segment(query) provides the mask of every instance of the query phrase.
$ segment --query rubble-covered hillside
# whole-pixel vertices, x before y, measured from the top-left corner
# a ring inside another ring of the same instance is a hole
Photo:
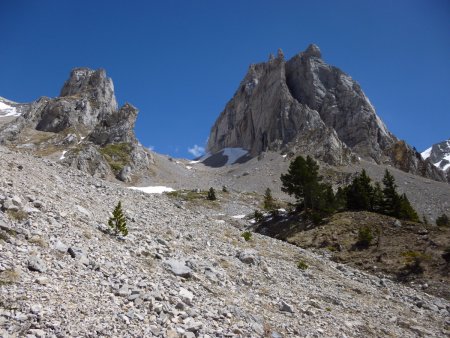
[[[81,171],[67,168],[48,160],[32,157],[0,147],[0,198],[2,209],[0,213],[0,337],[128,336],[133,337],[374,337],[386,336],[409,337],[447,337],[449,333],[449,318],[450,304],[446,301],[395,283],[387,278],[375,277],[311,252],[255,233],[247,243],[241,236],[241,231],[226,221],[215,221],[213,203],[204,209],[189,209],[165,195],[150,195],[95,178]],[[112,210],[120,199],[123,206],[130,234],[123,239],[108,233],[106,224]]]

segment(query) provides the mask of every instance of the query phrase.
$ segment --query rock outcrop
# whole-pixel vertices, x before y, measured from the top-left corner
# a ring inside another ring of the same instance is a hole
[[[152,155],[139,144],[134,133],[134,127],[138,112],[136,108],[127,103],[119,109],[115,98],[113,82],[103,69],[93,70],[86,68],[75,68],[71,73],[69,78],[65,83],[61,91],[60,96],[52,99],[44,97],[28,105],[23,114],[0,128],[0,142],[21,149],[26,149],[41,155],[52,156],[57,154],[60,161],[68,165],[102,177],[114,176],[122,180],[132,180],[133,176],[147,175],[153,160]]]
[[[291,150],[310,154],[328,163],[337,164],[349,162],[352,158],[350,151],[360,157],[379,163],[390,163],[410,172],[439,180],[443,179],[442,175],[419,157],[412,147],[403,142],[404,153],[408,158],[401,163],[396,162],[392,152],[399,140],[389,131],[376,113],[374,108],[356,81],[336,67],[330,66],[323,61],[319,48],[315,45],[310,45],[306,50],[285,62],[283,53],[279,50],[277,58],[271,56],[268,62],[251,65],[247,74],[233,97],[228,103],[212,128],[206,149],[212,154],[224,148],[242,148],[248,150],[251,156],[256,156],[266,150]]]

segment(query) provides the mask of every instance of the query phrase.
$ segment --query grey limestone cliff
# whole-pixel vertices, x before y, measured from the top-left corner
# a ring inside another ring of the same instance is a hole
[[[207,150],[212,154],[224,148],[242,148],[248,150],[251,156],[256,156],[266,150],[292,150],[310,154],[330,164],[342,164],[348,162],[353,158],[350,153],[377,163],[389,163],[410,172],[439,180],[444,180],[441,174],[421,159],[413,148],[396,138],[387,128],[376,113],[374,108],[356,81],[339,69],[324,62],[319,48],[315,45],[310,45],[307,49],[286,61],[280,49],[276,58],[271,55],[268,62],[251,65],[233,98],[229,101],[211,129]],[[404,152],[401,156],[393,150]]]

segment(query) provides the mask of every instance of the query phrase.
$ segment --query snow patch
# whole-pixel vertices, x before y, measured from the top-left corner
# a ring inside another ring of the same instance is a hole
[[[421,153],[422,158],[425,160],[430,157],[432,149],[432,147],[431,147],[427,149]]]
[[[191,170],[192,168],[192,166],[186,166],[186,169]]]
[[[248,151],[241,148],[224,148],[223,151],[223,155],[227,156],[228,158],[227,163],[224,165],[229,165],[233,164],[240,158],[248,153]]]
[[[67,152],[65,149],[62,153],[61,157],[58,159],[61,160],[65,159],[65,155]]]
[[[236,219],[241,219],[245,218],[246,215],[233,215],[235,216],[231,216]]]
[[[174,189],[169,187],[163,186],[148,186],[146,187],[129,187],[130,189],[142,191],[142,192],[150,194],[161,194],[164,192],[170,192],[175,191]]]
[[[5,102],[0,102],[0,117],[4,117],[19,116],[22,114],[18,113],[16,107],[11,106],[4,103]]]

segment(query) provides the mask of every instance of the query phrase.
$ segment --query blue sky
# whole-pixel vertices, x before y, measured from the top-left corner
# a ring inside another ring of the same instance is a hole
[[[141,109],[135,132],[143,145],[154,147],[155,151],[177,157],[193,157],[187,150],[195,145],[204,146],[211,127],[227,102],[233,95],[251,63],[266,61],[270,53],[282,48],[287,59],[304,50],[310,42],[319,45],[325,61],[340,68],[358,81],[388,127],[395,135],[421,150],[436,142],[450,138],[450,4],[449,0],[303,1],[228,0],[224,1],[89,1],[81,0],[52,1],[0,0],[0,96],[19,102],[28,102],[43,96],[56,97],[73,67],[105,68],[114,83],[119,104],[129,102]]]

